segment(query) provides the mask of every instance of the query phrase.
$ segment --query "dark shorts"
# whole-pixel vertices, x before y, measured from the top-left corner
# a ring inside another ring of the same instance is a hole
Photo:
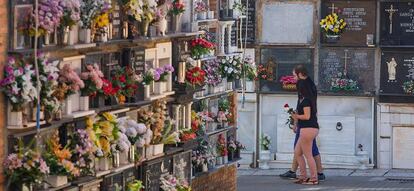
[[[315,156],[320,155],[319,150],[316,143],[316,139],[313,140],[312,151],[312,155]],[[300,131],[298,128],[298,131],[297,131],[294,143],[294,147],[296,147],[297,142],[300,136]]]

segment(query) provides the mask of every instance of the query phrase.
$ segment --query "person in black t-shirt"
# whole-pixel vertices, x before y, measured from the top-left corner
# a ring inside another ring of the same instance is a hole
[[[309,89],[308,90],[311,94],[311,99],[315,104],[315,109],[317,113],[317,90],[316,86],[312,80],[308,75],[308,73],[306,69],[303,65],[299,65],[297,66],[296,66],[292,73],[296,77],[297,81],[297,86],[301,85],[299,84],[304,84],[304,87]],[[314,141],[313,139],[312,150],[312,154],[316,162],[317,169],[318,173],[318,179],[319,181],[323,181],[325,180],[325,176],[323,172],[323,168],[322,166],[321,159],[318,147],[316,143],[316,138]],[[280,177],[285,178],[295,179],[297,176],[296,177],[296,172],[298,168],[298,164],[296,158],[297,157],[294,157],[292,163],[291,169],[288,171],[284,173],[279,175]],[[295,148],[300,136],[300,130],[295,125],[294,131],[295,135],[294,146]],[[298,93],[298,98],[297,105],[299,105],[302,96]]]
[[[316,97],[313,91],[315,89],[309,83],[301,82],[296,84],[299,95],[299,100],[297,108],[297,113],[291,115],[297,122],[297,128],[300,134],[299,139],[296,145],[295,150],[295,156],[300,168],[300,174],[297,181],[294,183],[305,184],[312,184],[314,185],[319,183],[318,180],[316,163],[312,151],[313,143],[319,131],[319,126],[317,120]],[[310,178],[307,178],[306,167],[306,161],[310,170]],[[297,70],[294,71],[298,74]]]

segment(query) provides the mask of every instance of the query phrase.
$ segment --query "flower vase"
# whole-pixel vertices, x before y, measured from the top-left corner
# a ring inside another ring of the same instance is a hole
[[[49,45],[50,43],[50,34],[48,33],[47,32],[44,36],[44,45]]]
[[[36,121],[37,119],[37,107],[35,104],[32,109],[32,114],[31,121]],[[39,118],[40,120],[44,120],[45,116],[45,111],[44,113],[43,108],[41,108],[40,111]]]
[[[227,81],[227,90],[233,90],[233,82],[229,81],[228,83]]]
[[[218,166],[223,164],[223,160],[221,156],[217,157],[216,158],[216,165]]]
[[[98,169],[101,171],[106,171],[110,169],[111,165],[110,166],[110,161],[108,157],[101,157],[103,158],[99,158],[98,161],[98,166],[99,164]]]
[[[146,20],[142,20],[142,22],[140,24],[140,35],[145,38],[148,36],[148,30],[150,22]]]
[[[50,185],[55,188],[58,187],[62,186],[68,183],[68,179],[67,176],[60,176],[56,175],[52,175],[48,177],[47,177],[45,181],[46,182]]]
[[[228,161],[233,161],[234,159],[234,152],[232,151],[233,152],[229,152],[228,159]]]
[[[166,34],[166,32],[168,25],[168,23],[165,17],[161,17],[159,20],[158,24],[157,22],[157,27],[158,35],[163,36],[167,35]]]
[[[155,155],[153,153],[154,150],[153,145],[148,145],[150,146],[146,146],[145,149],[145,156],[147,159]]]
[[[216,12],[212,11],[208,11],[207,14],[207,18],[210,19],[214,19],[214,13]]]
[[[198,13],[197,14],[197,19],[200,20],[206,20],[207,16],[207,12],[200,12]]]
[[[223,163],[223,164],[227,164],[228,162],[228,156],[224,156],[222,157]]]
[[[81,28],[79,31],[79,41],[83,42],[81,43],[87,43],[85,44],[91,43],[91,29],[85,29]]]
[[[80,111],[88,111],[89,109],[89,96],[81,96],[79,100],[79,107]]]
[[[340,37],[340,35],[331,35],[327,34],[325,35],[326,39],[326,42],[329,43],[335,43],[339,41]]]
[[[33,190],[33,185],[32,184],[24,183],[19,187],[21,188],[17,188],[18,190],[25,191],[33,191],[34,189]]]
[[[127,39],[129,36],[129,26],[127,21],[124,21],[123,24],[122,31],[122,35],[123,39]]]
[[[164,150],[164,144],[156,144],[158,145],[153,145],[153,155],[156,156],[162,154]]]
[[[121,165],[125,165],[129,163],[129,150],[125,150],[125,151],[119,153],[119,164]]]
[[[44,117],[46,122],[46,123],[50,124],[53,120],[53,112],[47,111],[45,111],[44,115],[46,116]]]
[[[211,85],[209,85],[208,88],[208,94],[212,94],[217,93],[215,91],[215,87]]]
[[[182,32],[181,31],[181,27],[182,23],[181,22],[182,16],[183,14],[181,13],[177,15],[174,15],[173,18],[172,23],[173,28],[172,30],[176,33]]]
[[[160,82],[155,82],[154,87],[154,93],[158,95],[159,95],[163,94],[166,90],[166,87],[167,83],[162,81],[158,81]]]
[[[128,151],[128,159],[130,163],[134,163],[135,161],[136,149],[134,145],[132,145]]]
[[[173,82],[172,77],[172,73],[168,73],[167,77],[165,78],[167,78],[166,85],[166,91],[168,92],[172,92],[172,88],[173,84],[172,86]]]
[[[68,45],[69,43],[70,34],[70,30],[69,26],[67,26],[63,28],[63,32],[61,42],[62,45]]]
[[[202,166],[202,172],[208,172],[208,164],[207,163],[203,163]]]
[[[22,127],[23,129],[23,112],[21,111],[12,111],[10,110],[7,115],[7,123],[9,126]]]
[[[270,168],[268,164],[269,160],[271,159],[270,155],[270,151],[268,150],[262,150],[260,153],[260,158],[259,163],[260,161],[259,166],[260,168],[265,170]]]
[[[114,168],[118,168],[120,165],[120,152],[116,151],[112,153],[112,165]]]
[[[144,85],[144,99],[147,100],[150,98],[150,89],[151,89],[149,85]]]

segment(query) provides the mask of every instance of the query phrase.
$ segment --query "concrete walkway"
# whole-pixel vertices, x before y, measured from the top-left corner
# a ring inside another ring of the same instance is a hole
[[[238,191],[316,191],[414,191],[414,170],[385,170],[381,169],[363,170],[330,169],[324,171],[328,179],[319,185],[313,186],[296,185],[292,183],[292,180],[281,179],[278,175],[286,171],[288,169],[259,170],[253,169],[255,170],[238,170]]]

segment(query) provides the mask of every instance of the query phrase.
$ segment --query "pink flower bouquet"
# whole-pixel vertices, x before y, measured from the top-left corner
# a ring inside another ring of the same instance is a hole
[[[102,72],[99,68],[97,64],[92,64],[94,65],[90,65],[86,66],[87,71],[82,73],[81,74],[81,79],[84,80],[84,84],[85,84],[84,88],[81,89],[82,95],[87,96],[96,96],[99,91],[103,88],[104,82],[103,80],[104,76]]]

